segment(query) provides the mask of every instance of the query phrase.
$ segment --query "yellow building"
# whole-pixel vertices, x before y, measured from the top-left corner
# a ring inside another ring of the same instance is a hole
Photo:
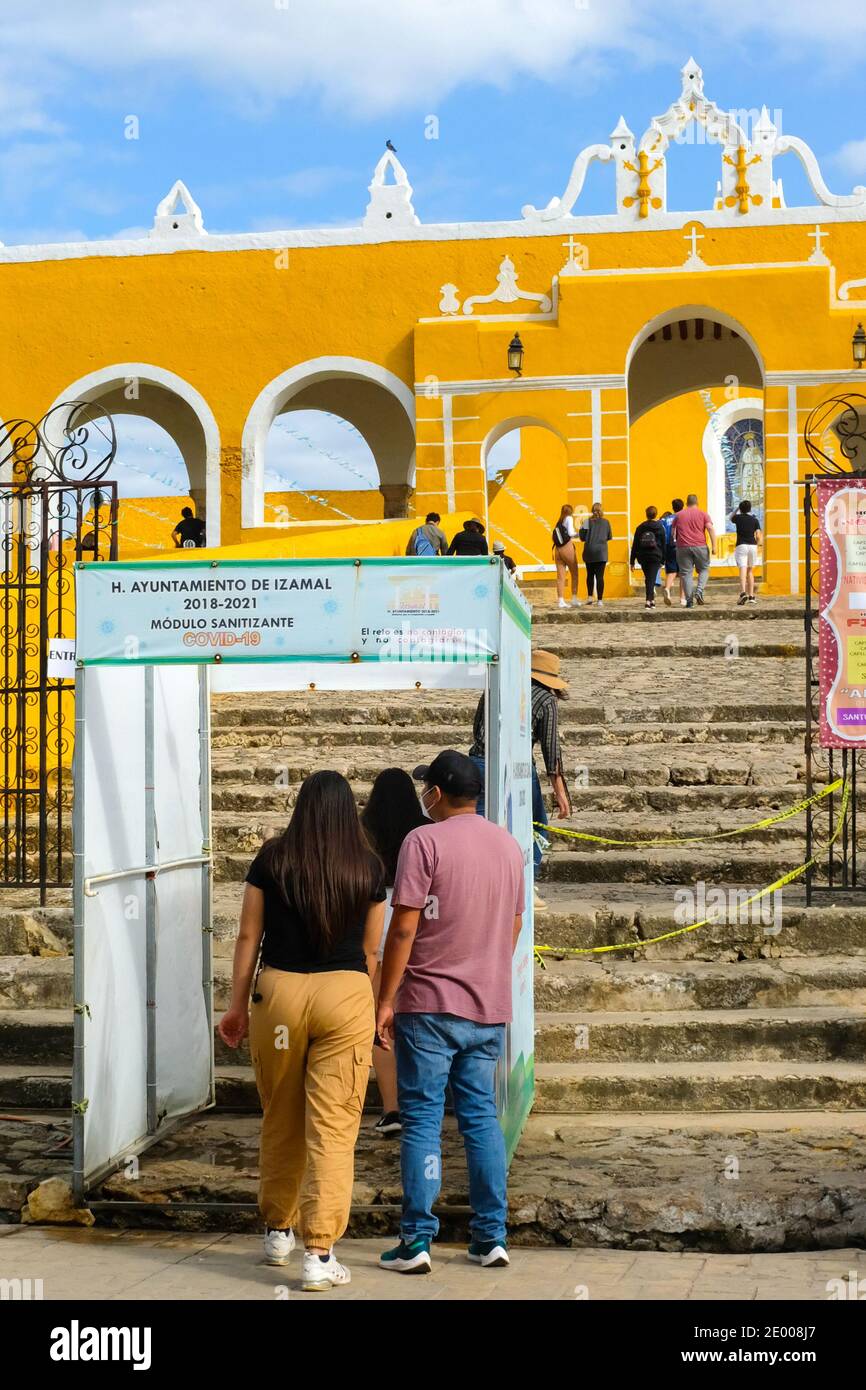
[[[866,316],[866,189],[831,194],[808,145],[779,132],[766,111],[726,113],[704,95],[701,69],[689,62],[676,101],[638,137],[620,120],[609,139],[578,154],[561,195],[509,222],[425,226],[416,213],[406,172],[389,150],[375,169],[363,222],[347,229],[210,236],[186,187],[178,183],[159,206],[151,234],[138,240],[0,249],[4,333],[0,338],[0,418],[39,418],[60,401],[87,400],[115,415],[140,415],[161,424],[179,447],[210,545],[248,543],[348,525],[347,535],[392,517],[477,512],[526,569],[543,576],[550,568],[550,530],[564,500],[581,512],[600,499],[614,528],[609,593],[626,593],[628,535],[650,501],[664,512],[673,496],[695,491],[723,533],[732,503],[749,494],[764,519],[764,583],[774,593],[802,591],[801,497],[794,481],[807,470],[802,428],[809,410],[859,379],[849,347],[859,319]],[[369,445],[378,468],[379,489],[268,491],[267,444],[275,419],[302,410],[326,411],[351,423]],[[684,214],[666,208],[666,164],[673,144],[688,144],[696,135],[719,145],[719,183],[704,211]],[[120,555],[165,544],[183,498],[137,499],[121,487]],[[594,162],[611,165],[611,212],[581,216],[580,200],[587,171]],[[787,208],[778,171],[783,154],[798,160],[814,194],[814,206]],[[508,369],[507,348],[517,332],[524,348],[522,375]],[[500,467],[501,440],[517,429],[519,442]]]

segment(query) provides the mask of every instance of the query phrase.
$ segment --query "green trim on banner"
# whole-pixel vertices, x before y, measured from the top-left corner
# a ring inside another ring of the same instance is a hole
[[[531,636],[531,616],[522,606],[517,598],[504,582],[502,588],[502,609],[504,614],[511,618],[522,632],[527,636]]]
[[[102,666],[126,666],[143,667],[165,665],[221,666],[257,664],[324,664],[354,667],[375,665],[382,667],[427,666],[439,670],[443,665],[454,666],[468,666],[491,663],[494,659],[494,653],[480,653],[465,657],[456,657],[448,661],[408,657],[404,660],[391,660],[373,656],[362,656],[356,661],[345,656],[304,654],[263,656],[221,656],[218,661],[212,657],[175,657],[159,655],[131,658],[104,657],[79,660],[76,664],[78,668]]]
[[[493,557],[474,556],[464,557],[421,557],[394,556],[384,557],[285,558],[208,560],[204,559],[174,560],[113,561],[100,563],[100,570],[110,567],[111,571],[149,569],[158,571],[182,568],[218,569],[223,567],[240,568],[263,568],[286,567],[313,568],[344,567],[391,567],[396,563],[401,564],[410,563],[416,567],[449,565],[454,564],[467,568],[490,566],[494,563]],[[89,568],[91,562],[77,561],[76,569]]]
[[[500,1121],[505,1142],[507,1161],[511,1162],[532,1107],[535,1090],[534,1054],[527,1059],[521,1054],[514,1063],[508,1082],[508,1106]]]

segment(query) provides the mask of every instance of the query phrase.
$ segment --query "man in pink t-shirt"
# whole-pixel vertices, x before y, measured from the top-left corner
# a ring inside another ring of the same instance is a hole
[[[511,959],[520,931],[527,887],[523,851],[509,832],[476,814],[476,801],[482,789],[481,773],[471,758],[450,749],[413,774],[424,786],[419,800],[431,823],[409,832],[400,851],[393,892],[393,914],[385,947],[377,1014],[377,1035],[386,1049],[395,1044],[401,1129],[402,1218],[400,1244],[380,1257],[381,1266],[407,1274],[431,1269],[430,1244],[439,1230],[432,1210],[441,1186],[441,1134],[446,1088],[450,1085],[469,1170],[469,1194],[473,1210],[469,1259],[486,1266],[506,1265],[507,1172],[504,1142],[497,1115],[494,1080],[512,1010]]]
[[[693,608],[695,601],[701,606],[705,605],[704,593],[710,568],[710,558],[715,545],[715,533],[711,517],[698,506],[698,497],[694,494],[688,494],[686,508],[674,514],[671,525],[671,539],[676,548],[678,570],[687,608]],[[693,572],[696,568],[698,572],[697,590],[693,584]]]

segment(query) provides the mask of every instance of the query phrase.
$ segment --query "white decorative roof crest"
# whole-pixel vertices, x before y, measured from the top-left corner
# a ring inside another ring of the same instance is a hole
[[[411,200],[413,191],[406,171],[389,142],[389,146],[376,165],[372,180],[369,186],[370,201],[367,207],[363,225],[380,229],[391,229],[420,225]],[[395,177],[393,182],[386,181],[389,171]]]
[[[186,186],[181,180],[177,180],[168,193],[157,206],[153,227],[150,233],[150,237],[169,237],[180,238],[198,235],[206,235],[201,210]]]
[[[704,95],[703,69],[691,58],[682,70],[682,93],[663,114],[654,117],[638,142],[622,116],[610,137],[610,145],[590,145],[576,157],[563,197],[551,199],[543,210],[527,204],[522,211],[525,220],[547,222],[570,217],[583,189],[588,169],[593,162],[614,162],[616,174],[616,211],[624,228],[667,211],[666,155],[672,140],[684,140],[693,124],[703,128],[707,140],[722,146],[722,174],[713,211],[727,213],[734,224],[757,208],[768,210],[785,208],[781,182],[773,177],[773,159],[790,151],[799,158],[819,205],[835,208],[863,208],[866,219],[866,188],[858,186],[849,195],[832,194],[823,180],[814,152],[800,139],[780,134],[765,105],[747,132],[749,112],[726,112]]]

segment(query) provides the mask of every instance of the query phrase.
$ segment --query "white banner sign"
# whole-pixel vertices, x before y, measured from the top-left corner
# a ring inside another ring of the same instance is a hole
[[[498,559],[481,557],[453,559],[435,558],[299,561],[185,561],[82,564],[76,570],[78,659],[86,664],[242,662],[259,661],[485,661],[495,654],[502,568]]]

